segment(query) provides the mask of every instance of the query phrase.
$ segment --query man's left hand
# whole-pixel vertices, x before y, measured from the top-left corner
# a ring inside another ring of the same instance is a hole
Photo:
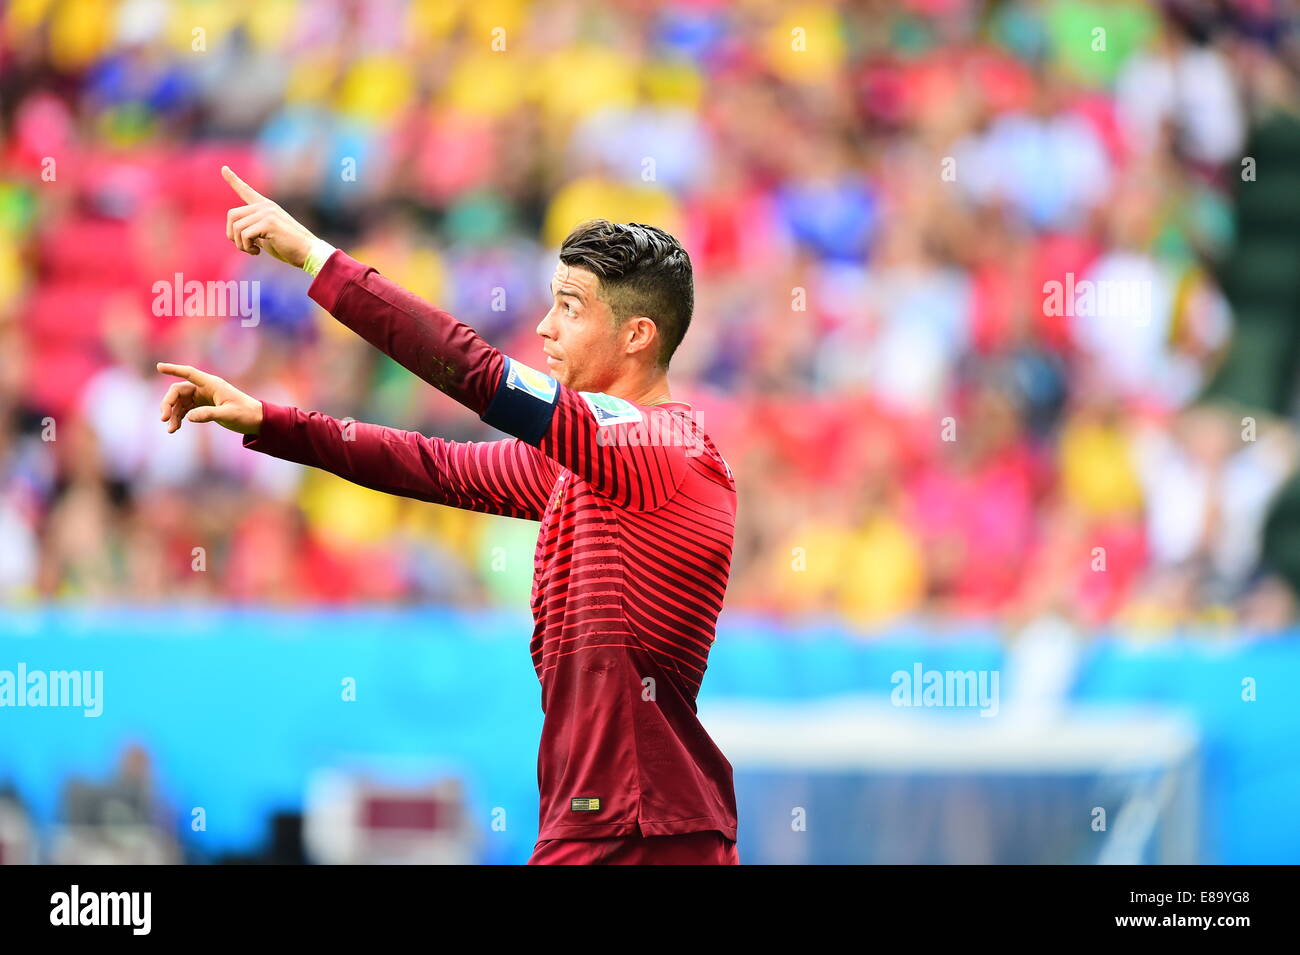
[[[245,204],[231,209],[227,212],[227,236],[244,252],[255,256],[264,250],[279,260],[299,268],[303,267],[315,236],[276,204],[251,188],[227,166],[222,166],[222,176]]]

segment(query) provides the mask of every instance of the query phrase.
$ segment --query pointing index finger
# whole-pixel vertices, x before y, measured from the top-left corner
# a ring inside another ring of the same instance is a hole
[[[196,385],[203,385],[210,376],[203,372],[191,366],[162,362],[158,362],[156,368],[161,373],[183,378]]]
[[[227,183],[247,204],[264,199],[264,197],[247,184],[231,170],[229,166],[223,165],[221,170],[223,178]]]

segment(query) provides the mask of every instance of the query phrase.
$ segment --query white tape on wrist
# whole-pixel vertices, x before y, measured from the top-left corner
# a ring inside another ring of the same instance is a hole
[[[326,261],[335,250],[333,246],[324,240],[317,238],[312,243],[302,267],[305,272],[314,277],[318,274]]]

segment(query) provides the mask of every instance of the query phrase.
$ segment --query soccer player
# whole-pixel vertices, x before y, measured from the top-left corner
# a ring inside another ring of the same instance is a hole
[[[244,253],[266,253],[315,276],[308,295],[345,326],[512,438],[493,442],[455,442],[258,401],[213,375],[188,366],[160,363],[158,371],[184,379],[170,386],[159,409],[170,434],[187,422],[214,422],[243,435],[247,448],[330,471],[360,485],[420,500],[540,522],[531,600],[535,623],[530,652],[542,687],[543,726],[538,764],[540,836],[528,864],[738,864],[732,768],[697,719],[696,701],[726,589],[733,545],[736,490],[730,469],[685,403],[671,398],[666,369],[691,320],[694,297],[690,257],[674,238],[656,227],[596,220],[578,226],[563,243],[551,285],[553,303],[537,327],[547,358],[547,373],[524,366],[494,348],[467,326],[319,239],[223,166],[223,177],[244,203],[228,211],[227,235]]]

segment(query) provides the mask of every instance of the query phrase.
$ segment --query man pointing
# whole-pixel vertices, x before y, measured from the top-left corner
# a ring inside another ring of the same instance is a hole
[[[244,203],[228,211],[227,235],[246,254],[266,253],[315,276],[308,294],[345,326],[512,438],[492,442],[454,442],[365,423],[344,423],[325,415],[259,401],[213,375],[185,365],[159,363],[158,371],[183,379],[170,387],[159,410],[171,433],[187,422],[213,421],[244,436],[247,448],[330,471],[357,484],[419,500],[540,522],[531,600],[535,624],[531,647],[545,714],[539,757],[540,832],[530,864],[736,864],[736,810],[731,766],[698,722],[695,705],[727,585],[733,542],[737,491],[729,467],[683,402],[671,399],[668,364],[689,326],[694,304],[690,258],[675,238],[652,226],[595,220],[580,225],[564,240],[551,284],[552,305],[537,327],[548,360],[545,373],[510,359],[460,322],[324,242],[224,167],[221,174]]]

